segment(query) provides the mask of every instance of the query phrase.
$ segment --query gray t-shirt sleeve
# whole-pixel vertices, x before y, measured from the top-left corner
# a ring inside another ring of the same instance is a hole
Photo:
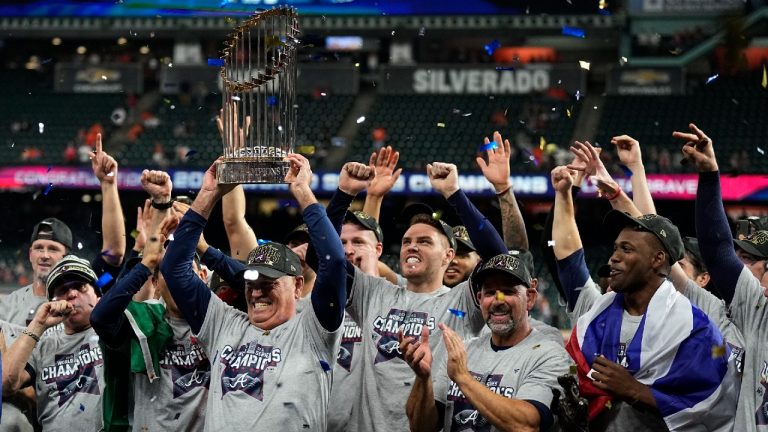
[[[401,289],[387,281],[386,279],[366,274],[356,267],[354,268],[354,280],[350,291],[346,310],[352,317],[358,323],[366,322],[369,315],[373,297],[382,295],[380,290],[393,289]]]
[[[572,311],[568,313],[572,326],[576,325],[578,318],[590,310],[591,308],[602,295],[599,288],[590,277],[588,278],[584,286],[580,288],[580,294]]]
[[[765,313],[765,309],[768,305],[768,300],[764,295],[760,282],[745,265],[736,283],[735,293],[730,305],[732,322],[741,330],[743,334],[757,334]]]
[[[693,281],[689,279],[686,283],[685,289],[682,293],[697,307],[703,311],[722,331],[724,322],[727,321],[726,309],[724,301],[716,297],[705,289],[699,286]]]
[[[552,389],[559,386],[557,378],[568,373],[569,367],[572,362],[563,348],[556,345],[550,342],[545,342],[541,347],[547,349],[546,355],[541,355],[534,367],[531,368],[530,373],[521,380],[521,384],[515,396],[517,399],[538,401],[548,407],[550,406],[553,398]]]

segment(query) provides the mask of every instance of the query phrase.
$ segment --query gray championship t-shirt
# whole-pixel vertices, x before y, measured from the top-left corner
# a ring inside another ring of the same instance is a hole
[[[764,295],[760,282],[745,266],[737,280],[734,297],[730,305],[732,322],[740,329],[744,339],[744,345],[747,349],[744,354],[743,371],[741,389],[735,422],[734,431],[768,431],[768,300]]]
[[[202,431],[204,427],[210,377],[210,363],[202,348],[193,335],[188,324],[184,320],[166,316],[166,320],[172,329],[174,337],[162,352],[159,359],[160,369],[157,379],[150,383],[146,374],[134,374],[134,401],[133,430],[144,432],[181,431]]]
[[[515,346],[496,351],[492,348],[490,337],[486,336],[477,337],[465,342],[468,369],[474,378],[485,385],[496,394],[513,399],[536,401],[550,408],[553,397],[552,388],[559,387],[556,377],[568,374],[571,360],[564,348],[534,328],[529,335]],[[433,364],[433,387],[436,400],[445,405],[444,431],[497,431],[466,398],[457,384],[447,376],[447,359],[441,355]]]
[[[332,366],[338,351],[342,327],[331,333],[323,328],[310,305],[285,323],[269,331],[257,328],[250,323],[246,314],[227,305],[216,296],[212,296],[198,339],[211,363],[211,377],[205,423],[205,431],[239,430],[292,431],[325,431],[332,376]]]
[[[31,284],[18,289],[11,293],[0,298],[0,319],[24,327],[28,325],[34,317],[37,309],[40,305],[47,301],[46,297],[34,295]]]
[[[345,313],[341,342],[336,360],[334,364],[333,381],[328,416],[328,431],[333,432],[347,430],[351,418],[353,405],[357,402],[358,392],[349,390],[360,388],[362,375],[361,370],[362,329],[346,311]]]
[[[457,332],[459,336],[465,339],[478,335],[485,324],[466,281],[451,289],[444,286],[432,293],[415,293],[390,283],[384,279],[365,274],[355,268],[354,280],[347,309],[352,318],[360,324],[362,331],[360,386],[338,390],[354,392],[351,420],[346,431],[405,431],[409,428],[405,405],[414,380],[414,372],[403,359],[399,350],[398,331],[402,326],[405,336],[420,336],[424,325],[429,329],[431,347],[435,351],[442,343],[442,332],[437,328],[438,323],[444,323]]]
[[[13,397],[3,397],[2,408],[2,417],[0,421],[0,432],[33,432],[33,427],[26,415],[18,406],[10,402]],[[22,335],[24,327],[0,320],[0,330],[3,334],[5,339],[6,349],[14,343],[16,339]],[[36,413],[30,413],[31,417]]]
[[[39,422],[45,431],[79,432],[84,431],[98,431],[102,429],[102,412],[101,403],[103,391],[103,360],[98,335],[90,328],[70,336],[64,332],[57,332],[43,337],[34,350],[26,367],[33,379],[37,396]]]

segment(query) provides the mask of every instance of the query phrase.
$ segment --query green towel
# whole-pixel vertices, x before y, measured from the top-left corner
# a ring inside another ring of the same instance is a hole
[[[165,346],[173,337],[173,331],[165,319],[165,307],[159,302],[151,301],[149,302],[131,302],[126,309],[125,314],[133,331],[130,341],[123,349],[115,350],[102,345],[104,360],[104,372],[105,386],[103,398],[103,420],[105,432],[121,432],[130,430],[129,423],[130,398],[132,394],[131,373],[145,374],[151,382],[158,377],[160,354]]]

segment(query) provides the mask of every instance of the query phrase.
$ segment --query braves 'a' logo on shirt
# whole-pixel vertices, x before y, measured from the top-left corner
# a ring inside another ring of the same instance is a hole
[[[95,366],[103,363],[101,348],[96,344],[92,349],[89,343],[83,343],[75,353],[55,355],[54,364],[43,368],[40,372],[42,380],[48,384],[55,383],[58,394],[58,406],[61,407],[78,393],[85,393],[99,395],[98,379],[96,373]]]
[[[230,392],[241,391],[258,400],[263,400],[263,373],[267,368],[276,366],[282,359],[281,349],[270,346],[262,346],[254,341],[235,349],[228,345],[222,349],[219,360],[224,366],[221,379],[222,396]]]
[[[374,331],[381,336],[377,343],[377,355],[374,363],[384,362],[396,358],[402,358],[402,354],[399,349],[398,332],[402,327],[404,336],[412,336],[419,337],[425,324],[432,331],[435,327],[435,319],[425,312],[408,311],[392,308],[385,317],[380,316],[375,319],[373,325]]]
[[[337,364],[345,369],[345,370],[350,371],[352,359],[354,354],[355,346],[362,341],[362,330],[353,319],[347,316],[343,323],[343,330],[341,343],[337,357]]]
[[[455,382],[451,381],[447,397],[448,401],[453,403],[452,431],[474,431],[483,432],[490,431],[492,426],[469,402],[459,387]],[[508,398],[514,397],[515,390],[511,387],[501,386],[501,381],[504,374],[492,375],[484,375],[469,371],[473,378],[479,382],[484,383],[489,389],[495,393]]]
[[[203,387],[208,389],[210,378],[210,362],[199,345],[195,343],[189,346],[189,350],[182,344],[169,345],[163,353],[163,355],[159,362],[161,367],[165,369],[170,369],[173,382],[173,399],[179,397],[197,388]]]
[[[760,376],[760,384],[763,386],[762,399],[761,403],[758,406],[755,415],[756,425],[768,425],[768,362],[764,361]]]

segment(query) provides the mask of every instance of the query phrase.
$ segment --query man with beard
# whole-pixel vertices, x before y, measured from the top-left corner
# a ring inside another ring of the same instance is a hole
[[[40,306],[32,321],[3,356],[3,393],[7,394],[32,385],[36,388],[39,423],[45,431],[83,431],[100,430],[102,426],[103,360],[98,336],[90,325],[90,315],[100,296],[100,291],[94,285],[97,279],[88,262],[73,255],[67,255],[51,268],[45,284],[49,301]],[[41,339],[45,330],[62,322],[64,331],[52,333]]]
[[[349,392],[357,392],[348,429],[363,431],[404,430],[408,429],[407,420],[402,415],[413,378],[413,373],[403,359],[398,342],[398,330],[402,328],[407,336],[420,337],[426,327],[431,334],[433,347],[442,344],[437,323],[450,323],[461,336],[477,335],[485,324],[478,306],[476,297],[466,282],[451,289],[442,284],[444,273],[454,254],[454,240],[450,227],[430,214],[418,214],[411,218],[409,226],[401,240],[400,263],[402,273],[407,282],[406,287],[396,286],[381,278],[366,274],[352,264],[347,262],[349,300],[347,311],[362,328],[361,370],[363,374],[359,388],[347,388]],[[490,222],[474,207],[459,186],[456,165],[436,162],[426,167],[432,186],[452,204],[469,232],[480,255],[488,258],[505,252],[506,248],[501,238]],[[328,206],[328,216],[340,232],[344,213],[356,194],[365,189],[366,183],[357,180],[351,190],[337,190]],[[336,219],[339,208],[342,216]]]
[[[683,257],[683,246],[678,229],[667,219],[653,214],[636,217],[614,210],[605,217],[604,225],[617,236],[610,262],[612,291],[601,296],[594,286],[584,264],[583,250],[576,226],[571,193],[573,178],[568,167],[558,167],[552,171],[552,183],[556,192],[553,238],[560,276],[569,306],[577,322],[566,348],[577,364],[580,394],[589,401],[589,430],[623,431],[632,430],[663,431],[705,426],[710,430],[731,431],[738,387],[735,371],[727,365],[728,354],[713,355],[713,347],[724,347],[724,340],[713,322],[685,297],[680,296],[667,278],[673,264]]]
[[[531,278],[525,265],[515,255],[503,254],[489,259],[471,279],[480,289],[477,296],[483,316],[491,336],[483,335],[465,342],[445,324],[440,323],[446,350],[433,362],[428,330],[423,329],[420,341],[413,337],[400,337],[400,347],[405,359],[416,375],[406,406],[406,411],[412,431],[431,431],[489,430],[493,427],[499,430],[547,430],[555,423],[550,408],[553,396],[552,389],[558,387],[557,377],[567,373],[570,361],[564,349],[530,326],[527,315],[536,302],[537,292],[531,285]]]

